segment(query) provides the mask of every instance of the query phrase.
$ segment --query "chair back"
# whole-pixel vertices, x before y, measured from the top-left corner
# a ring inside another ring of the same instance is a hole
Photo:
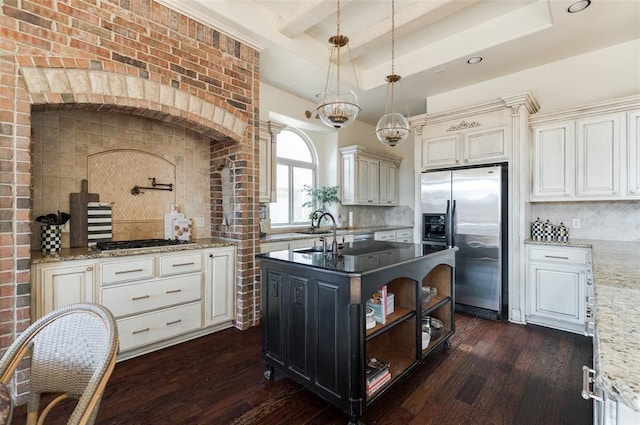
[[[67,424],[92,424],[95,420],[102,395],[107,382],[114,368],[118,350],[117,326],[113,315],[103,306],[91,303],[79,303],[63,307],[44,316],[28,327],[13,343],[0,361],[0,382],[8,383],[21,360],[31,354],[30,363],[31,372],[27,424],[41,423],[54,405],[66,398],[76,398],[78,402]],[[61,393],[39,414],[40,396],[44,393]]]

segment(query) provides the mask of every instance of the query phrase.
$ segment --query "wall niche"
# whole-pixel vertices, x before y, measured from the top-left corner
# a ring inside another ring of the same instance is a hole
[[[33,195],[33,217],[69,210],[69,194],[79,191],[83,179],[89,180],[89,192],[100,194],[100,202],[113,202],[113,231],[115,240],[163,237],[163,215],[169,211],[170,203],[178,203],[181,211],[194,222],[193,236],[197,238],[210,236],[210,141],[195,132],[154,119],[110,112],[52,110],[32,112]],[[151,177],[156,177],[158,182],[173,184],[174,191],[149,191],[135,196],[130,193],[132,186],[149,186]],[[32,222],[32,249],[40,249],[38,223]],[[63,233],[62,248],[69,248],[69,234]]]

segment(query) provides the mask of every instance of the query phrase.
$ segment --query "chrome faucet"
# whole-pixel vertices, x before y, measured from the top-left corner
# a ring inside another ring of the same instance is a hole
[[[334,217],[328,212],[323,212],[320,216],[318,220],[318,225],[319,225],[322,219],[326,216],[327,216],[332,220],[333,226],[333,233],[332,252],[333,256],[338,254],[338,244],[336,234],[336,221]],[[323,253],[326,254],[327,252],[327,247],[326,240],[324,240],[323,243]]]

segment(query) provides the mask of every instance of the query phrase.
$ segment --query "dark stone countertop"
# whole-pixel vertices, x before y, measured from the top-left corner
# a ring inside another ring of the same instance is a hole
[[[433,255],[451,250],[445,247],[429,246],[428,251],[423,251],[423,244],[418,244],[378,241],[361,241],[345,244],[336,257],[332,253],[312,252],[308,249],[299,249],[276,251],[258,254],[257,258],[268,259],[342,273],[358,273],[363,274],[377,271],[386,267],[393,266],[412,261],[428,255]],[[450,248],[456,251],[457,248]]]

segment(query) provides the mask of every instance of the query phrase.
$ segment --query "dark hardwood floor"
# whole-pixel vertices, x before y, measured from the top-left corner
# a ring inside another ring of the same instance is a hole
[[[581,398],[581,366],[591,364],[591,338],[531,325],[526,326],[494,322],[458,314],[456,331],[450,349],[440,350],[427,362],[372,404],[361,419],[361,424],[408,425],[438,424],[442,425],[471,424],[521,425],[592,424],[592,403]],[[256,327],[243,332],[230,329],[167,349],[118,363],[106,389],[96,424],[201,424],[268,425],[272,424],[315,425],[346,425],[348,418],[343,413],[289,379],[276,377],[274,383],[263,379],[263,367],[260,357],[260,328]],[[50,414],[49,424],[64,424],[72,404],[68,404]],[[24,424],[24,405],[14,412],[14,424]]]

